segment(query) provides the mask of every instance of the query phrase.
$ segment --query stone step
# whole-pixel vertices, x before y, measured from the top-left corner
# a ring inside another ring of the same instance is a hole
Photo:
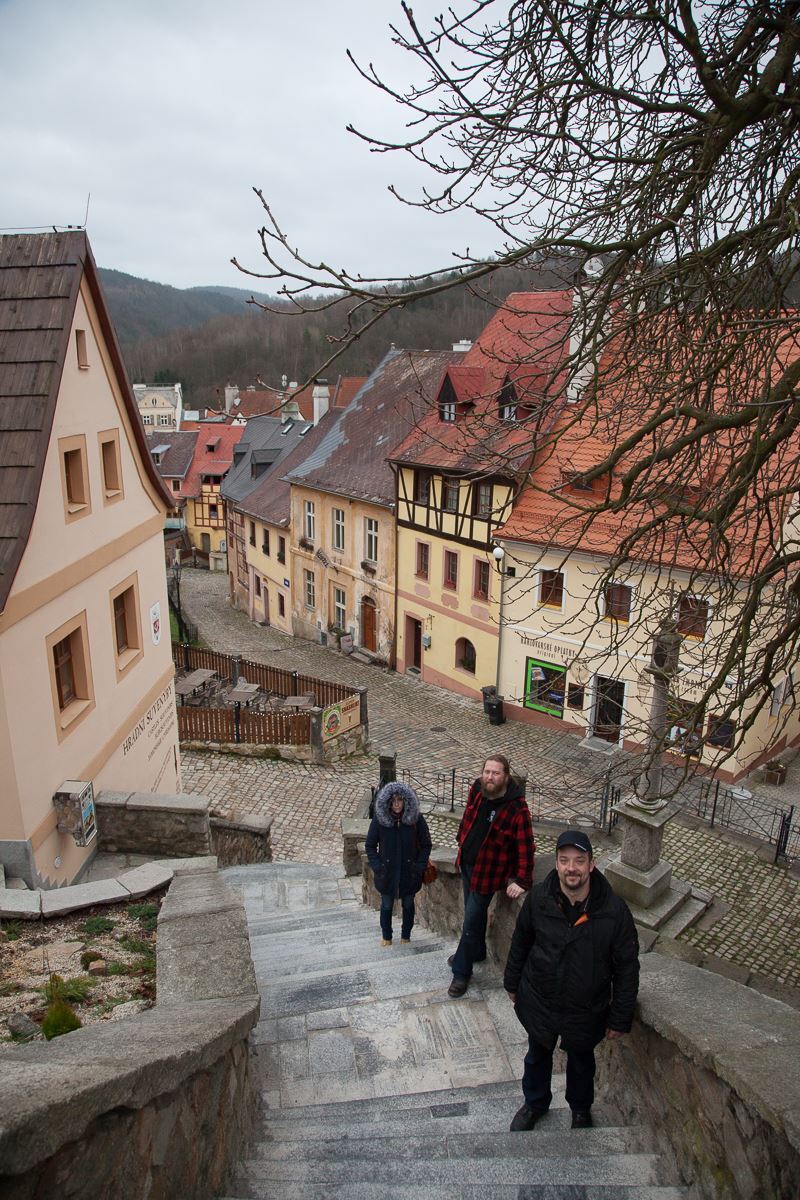
[[[341,1144],[341,1158],[316,1162],[300,1159],[254,1162],[248,1165],[246,1180],[255,1195],[273,1198],[280,1194],[279,1183],[351,1185],[358,1182],[379,1185],[396,1184],[399,1176],[409,1185],[430,1184],[457,1188],[466,1182],[487,1186],[515,1184],[518,1188],[544,1184],[577,1187],[596,1185],[632,1188],[674,1182],[663,1178],[664,1168],[659,1156],[651,1153],[603,1153],[591,1155],[569,1149],[561,1153],[505,1156],[498,1158],[474,1157],[468,1154],[452,1157],[420,1158],[405,1154],[406,1142],[401,1141],[384,1148],[385,1156],[375,1160],[353,1160],[348,1143]]]
[[[422,1111],[423,1115],[437,1116],[450,1107],[478,1104],[489,1105],[493,1103],[514,1104],[514,1112],[521,1102],[520,1087],[518,1081],[504,1081],[473,1086],[422,1091],[390,1096],[391,1113]],[[329,1104],[310,1104],[301,1108],[283,1109],[265,1113],[263,1118],[289,1125],[295,1123],[312,1122],[329,1117],[336,1117],[353,1125],[381,1121],[381,1105],[388,1103],[386,1098],[377,1101],[374,1097]],[[563,1097],[565,1077],[553,1074],[554,1105],[559,1104],[558,1097]]]
[[[707,901],[689,895],[682,905],[658,930],[659,936],[665,936],[671,938],[677,938],[697,921],[709,907]]]
[[[456,1187],[428,1183],[419,1185],[372,1183],[316,1184],[270,1183],[269,1190],[252,1190],[245,1181],[236,1193],[231,1192],[219,1200],[255,1200],[268,1196],[270,1200],[687,1200],[687,1189],[668,1185],[643,1186],[637,1183],[631,1186],[588,1184],[576,1187],[563,1187],[557,1184],[493,1185],[463,1183]]]
[[[640,1126],[628,1127],[608,1126],[573,1132],[565,1119],[557,1128],[550,1122],[537,1125],[535,1131],[516,1133],[496,1131],[461,1133],[441,1128],[441,1122],[418,1123],[416,1132],[403,1131],[400,1136],[384,1135],[383,1123],[377,1127],[374,1136],[354,1139],[336,1134],[327,1139],[305,1142],[301,1151],[296,1143],[282,1139],[262,1141],[250,1161],[248,1170],[257,1172],[263,1164],[302,1159],[307,1164],[350,1163],[354,1173],[368,1169],[364,1164],[411,1158],[415,1160],[476,1159],[484,1160],[557,1156],[568,1157],[577,1153],[587,1157],[651,1153],[654,1149],[652,1135]],[[430,1124],[436,1124],[436,1131],[428,1132]]]
[[[290,946],[276,953],[271,941],[265,945],[251,941],[252,956],[258,981],[268,986],[277,976],[283,979],[329,970],[341,970],[361,964],[383,963],[388,955],[395,961],[399,958],[445,950],[445,944],[439,939],[414,939],[408,944],[401,945],[398,937],[390,947],[381,946],[379,937],[372,933],[354,937],[325,940],[308,949],[298,948],[292,953]]]
[[[296,937],[298,933],[302,933],[314,928],[325,929],[352,929],[361,926],[366,928],[369,922],[368,916],[360,906],[347,907],[340,905],[315,911],[313,924],[309,924],[308,913],[284,913],[270,917],[264,916],[254,916],[249,919],[248,924],[251,941],[257,938],[279,937],[283,934]]]

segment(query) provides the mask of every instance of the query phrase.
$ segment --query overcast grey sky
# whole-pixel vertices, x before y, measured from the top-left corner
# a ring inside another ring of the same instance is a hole
[[[261,187],[292,242],[309,254],[366,274],[402,274],[451,263],[451,250],[492,250],[489,231],[473,221],[436,218],[404,208],[386,192],[389,182],[410,188],[421,177],[406,156],[373,154],[345,128],[349,121],[377,135],[400,128],[401,110],[360,79],[344,55],[347,48],[399,81],[411,69],[410,57],[391,44],[388,25],[404,19],[397,0],[93,0],[0,0],[0,164],[0,228],[83,225],[89,193],[88,231],[98,264],[180,287],[215,283],[260,288],[229,265],[231,256],[258,270],[261,259],[257,237],[263,214],[251,187]],[[441,10],[441,0],[415,0],[415,17],[423,20]]]

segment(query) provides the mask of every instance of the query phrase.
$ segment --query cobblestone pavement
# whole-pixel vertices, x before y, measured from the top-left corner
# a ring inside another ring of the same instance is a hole
[[[476,774],[484,757],[493,750],[502,751],[544,789],[546,801],[580,813],[583,797],[596,797],[606,766],[603,757],[580,747],[576,737],[511,721],[500,727],[490,727],[479,703],[403,676],[355,661],[334,651],[254,624],[228,604],[226,575],[184,570],[181,583],[183,604],[204,640],[215,649],[369,689],[370,738],[374,749],[396,750],[401,765]],[[721,838],[715,830],[691,829],[672,821],[665,834],[665,856],[673,865],[675,875],[711,890],[728,910],[711,928],[696,927],[683,936],[699,949],[788,984],[800,987],[800,879],[761,861],[753,847]],[[184,790],[207,793],[219,811],[262,812],[273,817],[273,843],[275,859],[330,863],[341,861],[340,819],[352,813],[358,798],[377,776],[375,757],[360,758],[329,768],[198,752],[183,752]],[[800,797],[800,760],[780,797],[782,807]],[[547,834],[536,836],[542,849],[549,848]]]

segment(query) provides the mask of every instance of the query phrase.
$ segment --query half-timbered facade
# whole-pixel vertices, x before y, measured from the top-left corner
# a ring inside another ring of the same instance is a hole
[[[534,453],[530,424],[556,382],[559,362],[568,343],[571,291],[511,295],[460,363],[447,367],[429,410],[411,434],[391,455],[396,475],[397,559],[396,617],[398,670],[418,671],[425,680],[477,698],[482,686],[496,684],[500,625],[500,587],[492,534],[510,515],[517,490]]]

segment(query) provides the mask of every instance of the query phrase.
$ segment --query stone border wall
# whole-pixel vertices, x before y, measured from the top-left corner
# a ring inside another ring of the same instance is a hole
[[[0,1188],[4,1200],[37,1200],[45,1196],[68,1195],[74,1200],[163,1200],[177,1196],[191,1200],[205,1200],[223,1192],[230,1173],[243,1153],[255,1108],[247,1041],[260,1009],[243,904],[215,870],[176,875],[162,907],[158,926],[156,1007],[135,1017],[81,1029],[46,1043],[0,1047]]]
[[[625,1120],[644,1119],[674,1156],[693,1196],[707,1200],[784,1200],[800,1196],[800,1014],[790,1006],[735,981],[661,953],[644,953],[637,1016],[631,1035],[614,1044],[603,1042],[598,1049],[598,1085]],[[417,894],[417,919],[426,927],[455,940],[460,935],[463,907],[461,880],[455,869],[455,851],[434,848],[431,857],[439,869],[438,879]],[[490,907],[487,943],[492,958],[504,964],[522,900],[512,901],[500,893]],[[359,853],[369,822],[350,820],[343,822],[345,869],[359,858],[362,868],[363,903],[378,909],[380,902],[365,855]],[[536,855],[536,881],[552,868],[553,855]]]
[[[272,861],[271,838],[271,818],[256,816],[238,817],[234,814],[211,816],[209,798],[201,794],[174,795],[120,792],[104,790],[97,795],[96,804],[99,850],[106,853],[126,853],[168,858],[193,857],[216,854],[221,865],[228,866]]]

